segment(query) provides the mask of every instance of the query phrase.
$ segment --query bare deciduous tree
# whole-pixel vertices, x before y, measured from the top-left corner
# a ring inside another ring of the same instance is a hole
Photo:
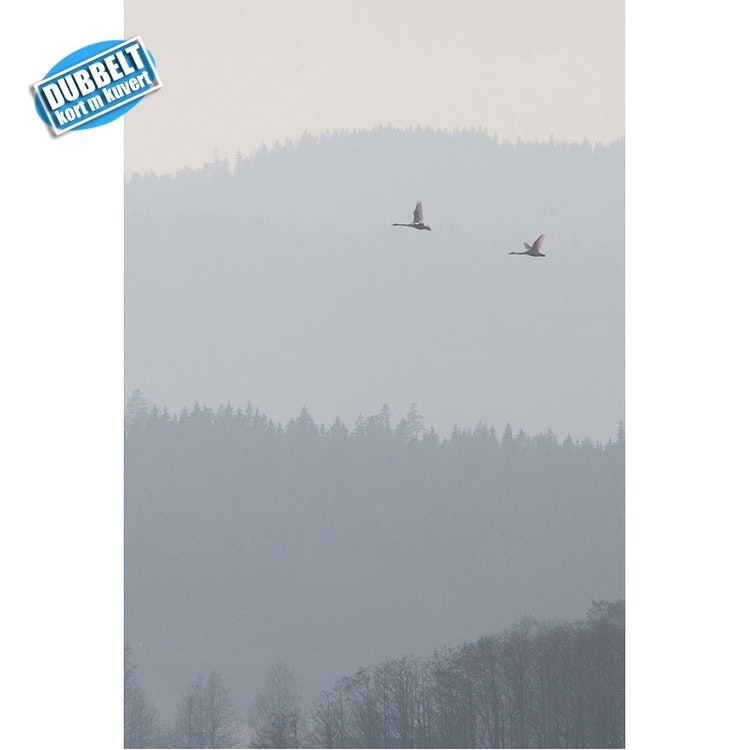
[[[136,666],[133,660],[133,649],[130,643],[126,641],[124,656],[124,748],[143,748],[152,746],[156,720],[156,710],[147,700],[142,684],[135,674]]]
[[[331,690],[323,693],[311,711],[312,726],[310,740],[315,747],[328,748],[345,748],[349,746],[347,731],[347,720],[344,701],[344,692],[340,682]]]
[[[255,732],[254,747],[263,748],[293,748],[299,746],[301,728],[300,689],[297,682],[287,667],[278,660],[267,675],[263,692],[256,698],[250,711],[250,723]]]
[[[220,674],[214,670],[207,679],[202,674],[190,683],[180,702],[175,729],[175,738],[178,746],[193,748],[218,748],[231,747],[231,723],[233,712],[226,687]]]

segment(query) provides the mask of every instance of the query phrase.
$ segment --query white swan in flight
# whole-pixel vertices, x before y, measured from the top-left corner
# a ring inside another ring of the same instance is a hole
[[[417,202],[414,212],[414,218],[413,222],[408,224],[400,223],[393,223],[392,226],[403,226],[410,227],[421,230],[426,230],[431,231],[430,227],[423,222],[423,210],[421,202]]]
[[[545,239],[545,234],[541,234],[534,242],[531,246],[525,242],[523,243],[526,248],[526,252],[518,252],[512,251],[508,254],[517,254],[528,255],[534,257],[547,257],[539,251]]]

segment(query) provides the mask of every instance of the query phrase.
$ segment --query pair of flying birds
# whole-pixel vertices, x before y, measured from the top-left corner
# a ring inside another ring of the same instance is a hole
[[[403,226],[410,227],[421,230],[426,230],[431,231],[430,227],[424,223],[423,216],[423,210],[421,202],[418,202],[414,210],[414,219],[412,223],[393,223],[392,226]],[[523,242],[526,252],[516,252],[512,251],[508,254],[523,254],[535,257],[547,257],[539,251],[545,239],[545,234],[541,234],[532,245]]]

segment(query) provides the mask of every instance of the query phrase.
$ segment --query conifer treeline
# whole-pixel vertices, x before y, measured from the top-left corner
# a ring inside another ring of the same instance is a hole
[[[298,417],[284,424],[273,420],[249,403],[244,409],[222,404],[215,408],[195,403],[190,411],[184,406],[179,413],[171,414],[166,406],[159,409],[155,403],[150,408],[141,390],[135,390],[128,401],[125,416],[125,432],[132,442],[158,435],[165,436],[170,434],[176,439],[213,435],[212,439],[221,441],[223,436],[240,440],[253,438],[281,444],[305,440],[336,445],[366,443],[371,445],[418,445],[459,449],[471,446],[479,449],[492,447],[505,452],[506,456],[519,457],[530,451],[547,451],[558,448],[566,452],[576,451],[580,454],[623,459],[624,450],[624,424],[618,424],[616,443],[610,438],[605,446],[588,438],[576,441],[568,434],[561,444],[552,430],[531,437],[521,428],[515,434],[508,423],[499,439],[494,428],[481,423],[472,429],[454,427],[450,437],[441,439],[431,426],[428,430],[415,402],[411,404],[409,412],[394,424],[393,412],[386,403],[378,413],[365,418],[360,414],[351,430],[337,417],[331,426],[316,423],[306,407],[302,408]]]
[[[316,135],[305,131],[297,140],[287,139],[283,142],[278,141],[270,147],[263,143],[250,154],[243,154],[239,148],[232,160],[215,150],[211,161],[206,161],[200,169],[185,167],[175,174],[133,173],[127,182],[137,185],[145,181],[166,183],[200,174],[209,177],[227,173],[248,171],[271,155],[282,156],[302,152],[311,148],[351,148],[351,144],[363,139],[379,144],[387,139],[392,143],[394,138],[410,144],[415,137],[425,137],[433,139],[441,145],[461,140],[478,144],[478,148],[498,148],[524,153],[534,150],[547,153],[554,149],[565,150],[575,155],[602,151],[613,147],[621,147],[625,139],[619,139],[610,144],[592,143],[585,139],[581,142],[569,142],[556,140],[553,135],[546,141],[498,140],[497,135],[491,135],[484,128],[444,129],[416,126],[397,128],[382,125],[367,129],[340,129],[328,130]]]

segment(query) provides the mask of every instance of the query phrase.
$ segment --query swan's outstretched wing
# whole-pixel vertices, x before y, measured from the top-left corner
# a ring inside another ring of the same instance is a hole
[[[414,210],[414,223],[423,223],[423,210],[421,202],[417,202],[416,206]]]
[[[534,252],[538,252],[541,248],[545,238],[545,234],[541,234],[535,241],[530,249]]]

